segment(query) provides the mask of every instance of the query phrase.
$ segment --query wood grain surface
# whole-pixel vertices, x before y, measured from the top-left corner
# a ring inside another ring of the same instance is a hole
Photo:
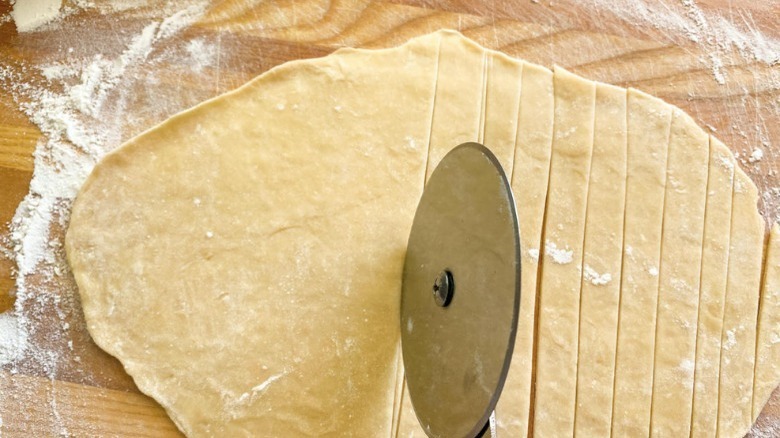
[[[739,154],[739,161],[764,194],[760,208],[769,223],[779,218],[777,165],[780,154],[780,74],[778,64],[780,1],[741,2],[738,6],[727,0],[645,2],[628,0],[558,1],[540,0],[448,1],[426,0],[371,1],[321,0],[286,1],[226,0],[210,2],[197,22],[155,47],[149,61],[134,67],[134,79],[125,89],[120,138],[128,138],[201,101],[237,87],[262,72],[290,60],[323,56],[343,46],[374,48],[398,45],[410,38],[443,28],[456,29],[485,46],[549,67],[556,64],[585,77],[648,92],[682,108]],[[2,436],[176,436],[180,434],[159,405],[139,392],[120,364],[93,345],[85,328],[71,276],[67,275],[47,282],[52,295],[72,303],[69,313],[37,315],[35,323],[40,329],[31,343],[62,354],[57,370],[46,369],[33,356],[14,368],[0,369],[0,431]],[[165,19],[188,4],[137,0],[118,6],[98,1],[86,8],[66,1],[58,21],[35,32],[18,33],[6,1],[0,7],[0,67],[20,72],[26,82],[47,85],[37,66],[73,59],[117,56],[148,23]],[[32,155],[43,134],[22,110],[7,77],[0,76],[0,170],[0,233],[6,233],[17,206],[27,193],[34,169]],[[172,54],[194,40],[215,48],[214,63],[194,69]],[[0,312],[13,308],[14,262],[0,253]],[[780,429],[780,395],[777,391],[759,419],[755,437]],[[47,330],[57,330],[64,322],[69,325],[68,337],[47,336]],[[746,159],[758,147],[765,157],[755,163]],[[54,228],[53,239],[62,238],[62,229]],[[739,47],[740,34],[749,40]]]

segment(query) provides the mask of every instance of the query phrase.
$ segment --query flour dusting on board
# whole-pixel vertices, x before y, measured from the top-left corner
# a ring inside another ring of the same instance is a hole
[[[0,257],[13,258],[15,265],[14,308],[0,315],[0,367],[12,374],[21,373],[57,378],[69,367],[78,367],[81,360],[74,344],[77,328],[84,334],[84,327],[72,327],[70,321],[81,321],[80,317],[70,318],[79,308],[76,291],[63,250],[63,231],[67,226],[71,204],[81,185],[97,161],[128,137],[127,126],[132,119],[124,112],[134,94],[140,82],[144,87],[156,85],[155,77],[149,75],[156,63],[165,62],[187,66],[198,74],[215,62],[213,44],[204,38],[186,41],[173,41],[180,31],[196,21],[205,13],[206,3],[195,3],[161,19],[150,22],[135,34],[116,36],[126,40],[122,52],[95,53],[85,56],[73,56],[74,49],[66,46],[62,52],[66,55],[40,64],[17,64],[0,61],[0,84],[10,95],[17,107],[43,134],[34,151],[34,171],[28,194],[18,207],[7,234],[0,233]],[[167,102],[165,108],[156,108],[157,99],[149,99],[144,109],[151,113],[160,113],[160,120],[201,100],[203,96],[182,96],[179,102]],[[59,414],[56,394],[53,390],[49,395],[53,427],[68,436]],[[92,371],[79,368],[75,373],[88,381]],[[22,27],[16,15],[18,30],[32,30],[35,26]],[[46,19],[50,26],[57,24],[55,16]],[[40,329],[44,321],[49,329],[45,333]],[[52,323],[60,329],[50,330]]]
[[[744,58],[771,65],[780,64],[780,41],[766,36],[757,28],[751,16],[739,12],[737,20],[733,21],[722,16],[705,13],[694,0],[681,0],[678,7],[662,2],[639,0],[592,0],[593,4],[601,10],[611,12],[623,20],[637,25],[654,27],[663,31],[670,38],[682,36],[690,41],[706,46],[712,73],[718,83],[725,84],[727,78],[723,70],[724,65],[723,60],[725,53],[736,49]]]
[[[62,0],[14,0],[13,7],[10,16],[15,22],[19,32],[27,32],[35,30],[41,26],[50,22],[57,18],[62,6]]]

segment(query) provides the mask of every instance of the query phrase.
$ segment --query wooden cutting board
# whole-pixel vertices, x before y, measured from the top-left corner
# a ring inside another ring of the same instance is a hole
[[[681,107],[738,153],[741,164],[765,194],[760,207],[769,223],[778,219],[777,169],[780,146],[780,70],[778,66],[780,1],[747,2],[737,7],[727,0],[645,2],[637,0],[596,0],[584,2],[549,0],[442,1],[430,0],[369,1],[317,0],[271,2],[228,0],[211,4],[189,2],[202,16],[193,24],[154,46],[147,59],[132,67],[133,80],[124,83],[123,105],[115,115],[121,118],[119,135],[123,140],[200,101],[232,89],[272,67],[290,60],[322,56],[342,46],[375,48],[397,45],[409,38],[443,28],[457,29],[485,46],[546,66],[557,64],[585,77],[627,87],[636,87]],[[73,300],[73,279],[68,275],[48,281],[40,290],[71,304],[63,314],[58,307],[35,314],[38,331],[31,344],[61,353],[54,370],[29,357],[14,370],[8,366],[0,370],[0,431],[2,436],[101,435],[140,436],[175,436],[179,433],[159,405],[139,392],[118,362],[94,346],[86,332],[77,302]],[[32,153],[43,134],[23,111],[12,88],[22,82],[49,86],[36,66],[81,59],[116,58],[150,22],[160,22],[188,6],[185,2],[173,8],[161,2],[139,0],[109,3],[97,1],[86,9],[66,1],[58,20],[39,31],[19,34],[9,15],[11,7],[6,1],[0,7],[0,68],[12,67],[19,77],[0,76],[5,92],[0,93],[0,223],[6,224],[27,192],[33,171]],[[14,263],[0,256],[0,312],[13,308]],[[777,391],[762,415],[754,436],[770,436],[780,430],[780,395]],[[190,48],[207,47],[207,61],[194,64],[180,55]],[[764,157],[755,163],[747,158],[758,148]],[[61,239],[63,230],[53,227],[52,240]],[[64,323],[69,327],[66,337],[60,334]]]

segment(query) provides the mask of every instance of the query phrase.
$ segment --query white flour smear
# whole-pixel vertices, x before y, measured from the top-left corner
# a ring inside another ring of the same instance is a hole
[[[10,16],[15,22],[19,32],[33,31],[39,27],[50,22],[59,16],[62,0],[12,0],[13,4],[12,10]]]
[[[595,7],[604,12],[610,12],[622,20],[642,28],[654,28],[659,30],[673,42],[675,38],[684,38],[702,46],[708,55],[713,76],[721,84],[725,84],[727,78],[722,70],[724,66],[723,59],[730,51],[735,50],[745,59],[771,65],[780,64],[780,40],[768,37],[757,28],[752,16],[737,9],[738,16],[728,19],[720,15],[708,14],[699,7],[694,0],[681,0],[678,7],[670,6],[669,2],[641,0],[590,0]]]
[[[81,359],[74,350],[74,329],[68,321],[82,321],[80,317],[70,317],[79,308],[75,289],[64,254],[62,230],[66,228],[72,202],[79,188],[97,161],[125,140],[128,115],[124,111],[139,81],[155,82],[149,73],[157,62],[165,61],[187,66],[197,73],[214,64],[214,45],[203,38],[168,45],[164,51],[156,47],[170,42],[180,31],[196,21],[205,13],[206,4],[200,3],[176,12],[164,19],[150,22],[138,34],[123,36],[125,49],[119,53],[96,53],[91,56],[74,59],[72,47],[61,60],[41,65],[7,64],[0,59],[0,86],[9,93],[18,107],[44,134],[34,150],[34,171],[28,194],[18,207],[7,234],[0,234],[0,255],[13,259],[16,265],[13,309],[0,314],[0,367],[12,374],[21,373],[57,378],[66,367],[77,368]],[[48,395],[54,427],[66,434],[57,407],[56,393],[52,390]],[[79,369],[76,374],[89,381],[91,371]],[[198,99],[179,103],[184,107],[197,103]],[[56,25],[57,18],[48,17],[49,26]],[[52,331],[52,321],[60,326]],[[0,400],[9,396],[0,392]]]

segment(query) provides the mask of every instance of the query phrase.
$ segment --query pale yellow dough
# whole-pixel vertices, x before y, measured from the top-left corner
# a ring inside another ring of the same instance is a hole
[[[609,436],[611,428],[611,415],[603,410],[588,409],[587,406],[609,406],[612,402],[620,291],[620,276],[622,262],[624,209],[626,178],[627,130],[626,109],[627,97],[625,89],[598,83],[596,90],[593,151],[588,194],[588,205],[597,205],[599,208],[590,208],[586,218],[583,263],[586,274],[582,280],[579,332],[579,341],[575,430],[575,436]]]
[[[518,208],[523,249],[521,314],[512,365],[496,414],[500,436],[686,436],[743,436],[780,378],[776,363],[779,313],[777,231],[773,235],[760,299],[763,222],[756,209],[757,191],[727,150],[678,109],[643,93],[588,81],[557,67],[555,72],[487,50],[455,32],[445,31],[418,38],[398,48],[376,51],[346,49],[324,58],[283,64],[237,90],[180,114],[126,143],[96,166],[75,202],[65,247],[79,287],[89,331],[100,346],[120,360],[141,389],[158,401],[187,436],[423,437],[404,386],[398,317],[403,259],[410,226],[426,178],[449,150],[464,141],[481,141],[494,150],[510,178]]]
[[[701,280],[695,369],[694,394],[692,404],[692,427],[691,436],[705,438],[715,436],[717,427],[718,402],[721,338],[725,294],[728,268],[732,202],[732,189],[736,164],[734,158],[722,143],[710,137],[709,167],[703,243]]]

